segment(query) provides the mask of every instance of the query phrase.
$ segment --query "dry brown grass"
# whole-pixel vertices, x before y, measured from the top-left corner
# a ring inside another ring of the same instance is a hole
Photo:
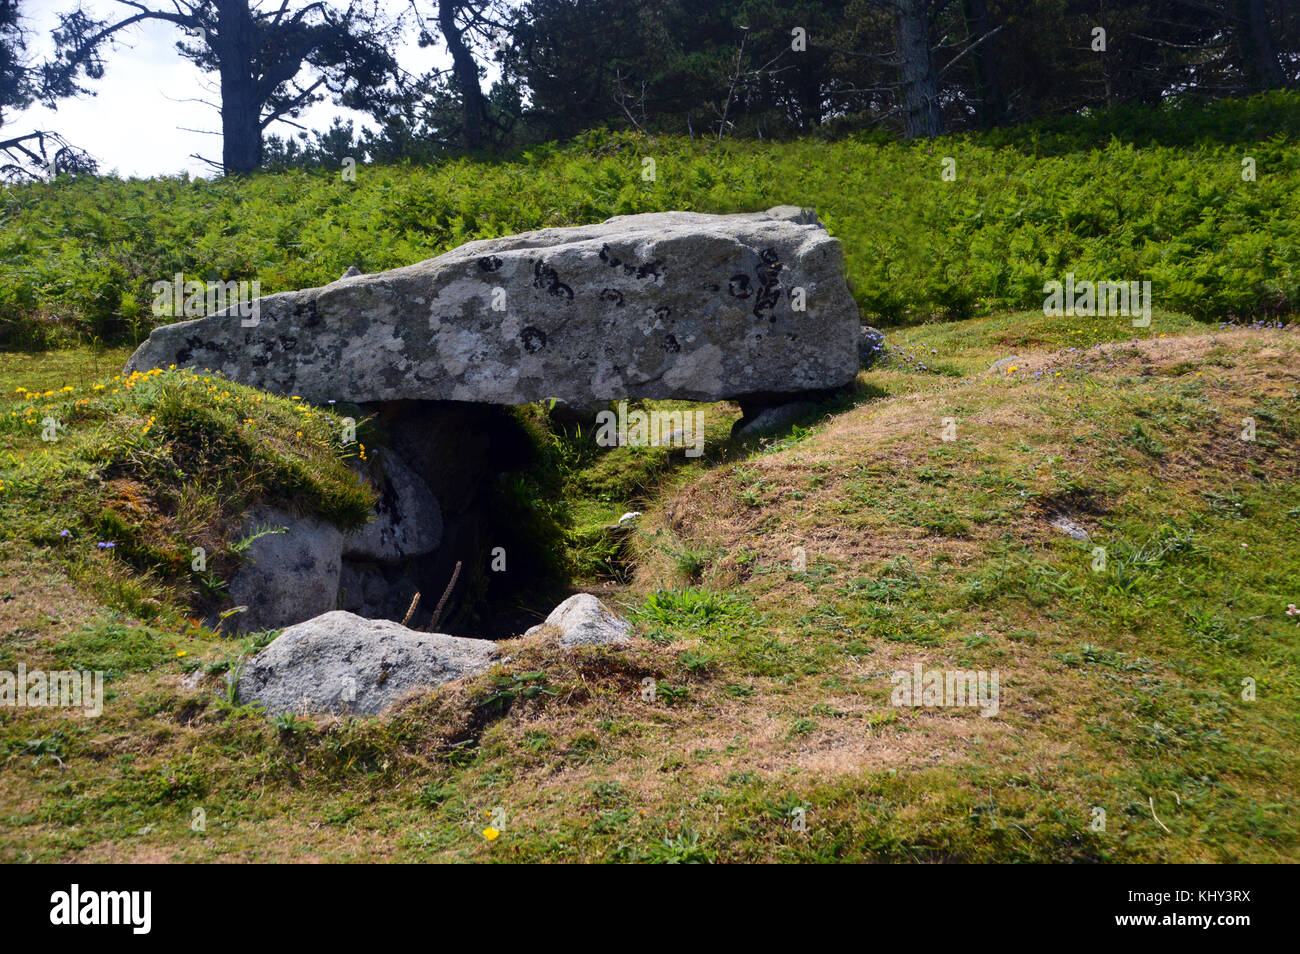
[[[1048,538],[1057,533],[1043,519],[1068,502],[1087,529],[1089,511],[1105,511],[1104,499],[1057,501],[1050,494],[1058,472],[1096,472],[1097,441],[1109,423],[1094,405],[1122,391],[1120,380],[1136,377],[1151,385],[1204,378],[1205,397],[1225,423],[1219,430],[1187,430],[1165,458],[1156,464],[1134,451],[1125,451],[1134,467],[1152,468],[1192,492],[1253,466],[1264,466],[1275,479],[1293,478],[1300,460],[1294,441],[1281,441],[1275,453],[1262,457],[1238,437],[1238,420],[1262,400],[1295,394],[1300,385],[1295,337],[1293,332],[1232,330],[1212,335],[1158,338],[1082,352],[1027,355],[1010,374],[942,382],[917,392],[872,401],[836,418],[794,447],[719,468],[646,515],[642,525],[717,556],[715,583],[732,584],[746,578],[734,559],[737,552],[755,553],[759,562],[789,562],[795,545],[836,562],[871,567],[904,552],[916,563],[942,554],[958,567],[979,557],[984,543],[1009,531],[1020,539]],[[868,471],[883,494],[906,494],[917,489],[916,474],[939,444],[942,419],[957,418],[958,439],[969,452],[961,470],[967,478],[1011,459],[1009,444],[1031,444],[1037,457],[1056,461],[1051,470],[1035,473],[1037,502],[1014,516],[1010,526],[975,525],[967,539],[940,536],[897,523],[866,507],[851,515],[839,512],[846,479]],[[643,591],[675,581],[668,551],[643,544],[636,582]],[[761,507],[748,504],[740,491],[761,483]],[[1035,380],[1035,371],[1050,379],[1058,372],[1075,376],[1058,385]],[[1190,364],[1210,370],[1172,373]],[[821,478],[815,487],[809,485],[810,474]]]

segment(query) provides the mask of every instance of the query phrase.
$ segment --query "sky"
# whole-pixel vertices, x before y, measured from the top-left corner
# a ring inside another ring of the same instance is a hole
[[[167,23],[144,22],[124,30],[116,48],[105,52],[106,76],[86,85],[98,95],[60,101],[54,110],[36,104],[21,113],[6,113],[5,134],[16,135],[37,129],[53,130],[97,160],[100,172],[142,177],[182,173],[210,176],[214,171],[191,153],[219,161],[221,150],[219,113],[197,100],[219,103],[212,74],[205,74],[175,51],[175,42],[183,36],[177,27]],[[77,0],[25,0],[20,7],[31,28],[28,51],[39,63],[53,51],[51,32],[57,24],[57,14],[75,7]],[[417,74],[445,64],[446,54],[440,49],[420,49],[411,36],[395,51],[402,68]],[[311,129],[327,129],[335,116],[353,119],[358,126],[373,124],[362,114],[333,105],[329,97],[305,111],[297,121]],[[109,0],[81,0],[85,10],[98,18],[116,20],[131,14],[133,9]],[[410,8],[405,0],[385,0],[380,4],[393,14]],[[267,131],[284,137],[298,132],[292,127],[277,123]],[[426,1],[420,6],[431,16],[434,4]],[[150,4],[166,10],[166,0]]]

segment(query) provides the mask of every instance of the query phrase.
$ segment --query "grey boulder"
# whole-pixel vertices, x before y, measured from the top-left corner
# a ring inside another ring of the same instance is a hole
[[[342,611],[333,611],[290,627],[246,664],[239,675],[237,690],[241,703],[261,703],[270,715],[287,712],[378,715],[409,694],[485,670],[499,656],[495,642],[412,631],[391,620],[370,620]]]
[[[336,606],[344,535],[331,524],[310,517],[297,517],[277,508],[258,504],[247,513],[242,538],[255,537],[244,552],[244,562],[231,578],[227,590],[235,605],[247,605],[247,609],[230,620],[238,631],[247,632],[277,628],[332,610]]]
[[[829,389],[849,383],[858,372],[859,313],[845,281],[842,249],[810,211],[784,205],[761,213],[727,215],[669,212],[615,217],[597,225],[549,229],[469,243],[435,258],[391,271],[345,277],[326,286],[268,296],[245,308],[156,328],[128,361],[127,372],[170,365],[218,370],[237,382],[314,401],[448,400],[513,405],[554,398],[585,409],[616,398],[715,400]]]
[[[1089,539],[1088,531],[1067,514],[1058,513],[1050,516],[1049,521],[1050,525],[1076,540],[1085,541]]]
[[[631,624],[615,614],[598,599],[590,594],[577,594],[567,599],[556,607],[542,624],[531,628],[523,635],[528,636],[549,629],[558,634],[558,645],[565,647],[619,643],[629,642],[631,638]]]
[[[424,481],[392,451],[387,450],[377,456],[378,462],[361,475],[377,490],[377,501],[373,515],[362,529],[344,536],[343,553],[347,557],[391,562],[434,551],[440,543],[443,529],[442,517],[438,502]],[[375,470],[381,471],[377,476],[371,473]]]

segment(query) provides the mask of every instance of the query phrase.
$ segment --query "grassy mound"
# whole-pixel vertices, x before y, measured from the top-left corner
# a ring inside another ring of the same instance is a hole
[[[214,602],[247,542],[242,536],[245,511],[260,500],[352,528],[362,526],[373,503],[371,492],[346,466],[345,460],[364,452],[364,442],[343,446],[343,421],[331,410],[280,398],[192,370],[157,370],[44,389],[12,381],[33,379],[31,373],[4,376],[4,400],[0,400],[0,540],[8,550],[55,557],[126,611],[151,619],[166,610],[193,609]]]
[[[1297,861],[1300,828],[1290,807],[1300,786],[1300,664],[1295,617],[1285,613],[1300,591],[1300,341],[1287,329],[1207,329],[1184,316],[1158,313],[1151,328],[1023,314],[905,329],[889,336],[890,361],[862,375],[854,399],[779,440],[746,448],[723,444],[685,465],[629,448],[597,455],[560,435],[552,452],[569,462],[552,488],[592,534],[620,508],[645,510],[626,550],[636,558],[630,586],[603,588],[638,624],[630,646],[561,652],[536,640],[513,643],[509,660],[478,679],[448,686],[379,719],[277,718],[235,704],[222,681],[267,635],[227,641],[194,626],[139,622],[105,607],[89,573],[67,573],[57,543],[7,548],[0,562],[0,662],[108,668],[111,700],[98,720],[61,710],[18,710],[0,719],[0,856],[17,860],[554,860]],[[996,719],[971,710],[891,706],[891,672],[923,667],[999,670],[1003,695]],[[317,506],[344,514],[349,494],[332,495],[329,426],[288,400],[275,405],[285,452],[317,463]],[[166,390],[230,386],[160,374],[98,399],[130,402],[135,441],[154,438]],[[24,483],[19,507],[6,457],[5,523],[55,528]],[[7,453],[67,455],[74,437],[38,452],[29,424],[9,423]],[[1065,516],[1088,531],[1075,541],[1051,524]],[[712,433],[720,435],[735,410],[718,405]],[[12,423],[28,418],[25,404],[4,409]]]
[[[1300,780],[1294,768],[1300,675],[1296,620],[1284,611],[1300,589],[1300,382],[1293,334],[1233,331],[1031,353],[997,373],[958,378],[916,370],[872,372],[872,382],[887,393],[773,453],[718,469],[665,504],[653,533],[699,555],[698,583],[686,590],[678,567],[649,548],[640,571],[651,635],[719,672],[710,735],[748,739],[727,761],[794,788],[826,828],[794,856],[912,860],[1294,860],[1298,827],[1284,807]],[[1001,671],[1005,707],[995,721],[965,711],[890,709],[888,673],[924,666]],[[913,331],[917,343],[894,346],[946,356],[944,342],[979,333],[978,324]],[[1065,515],[1088,530],[1090,540],[1074,541],[1050,524]],[[1087,828],[1094,806],[1109,815],[1104,834]],[[726,704],[728,687],[751,686],[742,705]],[[1257,423],[1254,441],[1240,439],[1246,417]],[[806,570],[791,569],[796,546],[806,554]],[[1256,702],[1242,699],[1247,678],[1260,691]],[[955,440],[942,439],[947,420],[955,419]],[[983,322],[996,334],[1013,322]]]

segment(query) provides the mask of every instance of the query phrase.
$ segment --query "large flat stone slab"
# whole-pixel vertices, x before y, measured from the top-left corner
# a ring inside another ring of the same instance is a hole
[[[838,387],[852,380],[859,367],[860,316],[844,279],[842,249],[809,210],[783,206],[762,213],[723,215],[672,212],[616,217],[597,225],[543,230],[467,244],[436,258],[392,271],[347,277],[322,287],[260,298],[256,326],[246,327],[237,311],[159,327],[129,360],[127,371],[174,365],[223,371],[231,380],[316,401],[452,400],[510,405],[555,398],[583,408],[622,398],[711,400],[779,395]]]

